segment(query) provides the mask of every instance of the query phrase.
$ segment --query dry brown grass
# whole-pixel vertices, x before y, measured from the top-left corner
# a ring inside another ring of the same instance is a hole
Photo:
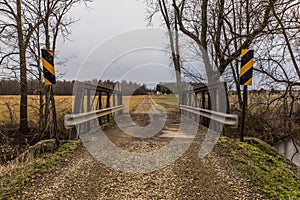
[[[287,95],[284,99],[282,94],[252,94],[248,96],[248,104],[246,116],[245,127],[246,136],[259,138],[269,143],[269,144],[273,144],[290,135],[298,134],[300,129],[299,124],[296,120],[297,118],[297,111],[300,110],[300,99],[294,102],[293,110],[291,112],[291,99]],[[231,107],[232,112],[240,115],[239,117],[241,120],[241,110],[238,104],[238,99],[236,95],[229,95],[229,99]]]
[[[145,96],[140,95],[142,96],[123,96],[123,98],[124,112],[127,112],[135,110],[138,106],[139,105],[142,103],[145,97]]]
[[[20,108],[20,96],[0,96],[0,125],[11,123],[18,123],[20,114],[19,110]],[[55,100],[57,115],[58,120],[63,120],[63,116],[72,112],[72,102],[74,97],[70,96],[55,96]],[[39,96],[28,96],[28,120],[34,123],[37,123],[39,119]],[[130,110],[134,110],[143,100],[145,96],[123,96],[124,112],[128,112]],[[106,106],[106,98],[105,95],[102,99],[102,107],[105,108]],[[91,101],[93,104],[93,109],[95,109],[98,102],[97,98],[94,102],[92,98]],[[87,110],[85,103],[84,109]],[[84,101],[86,104],[86,96]],[[112,99],[110,103],[112,106]]]
[[[167,112],[178,112],[178,107],[179,101],[176,95],[152,95],[151,97],[155,102],[156,103],[162,106],[166,109]]]
[[[0,199],[8,199],[14,194],[20,190],[34,177],[38,174],[42,174],[51,170],[56,164],[75,151],[76,148],[80,145],[80,141],[74,141],[61,145],[56,152],[52,154],[45,154],[38,158],[29,157],[23,162],[13,161],[5,165],[0,165]]]
[[[0,124],[14,123],[18,123],[20,114],[20,96],[0,96]],[[58,118],[72,111],[72,97],[70,96],[56,96],[55,99],[56,107]],[[39,96],[29,96],[28,99],[28,117],[29,121],[36,123],[38,122],[39,116]]]

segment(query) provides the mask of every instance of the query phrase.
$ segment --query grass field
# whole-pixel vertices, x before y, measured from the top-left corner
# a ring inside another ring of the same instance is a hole
[[[20,96],[0,96],[0,124],[15,123],[19,123],[20,111]],[[63,120],[63,115],[72,113],[72,104],[73,96],[55,96],[55,101],[57,113],[57,119]],[[28,120],[34,123],[37,123],[39,118],[39,96],[28,96]],[[143,100],[145,96],[123,96],[124,113],[130,110],[134,110]],[[106,101],[106,97],[102,97],[103,107],[105,107]],[[85,101],[86,103],[86,98]],[[112,105],[112,100],[111,103]]]
[[[11,123],[18,123],[19,121],[20,111],[20,96],[0,96],[0,124]],[[73,112],[72,111],[72,97],[68,96],[56,96],[55,99],[57,114],[58,118],[65,114]],[[29,121],[36,123],[38,121],[39,117],[39,96],[29,96],[28,99],[28,117]]]
[[[177,96],[175,95],[154,95],[150,97],[158,104],[162,106],[169,112],[176,112],[178,111],[178,107],[179,101]]]
[[[141,104],[144,99],[144,96],[123,96],[123,102],[124,108],[124,112],[127,112],[135,110],[138,106],[140,104]]]

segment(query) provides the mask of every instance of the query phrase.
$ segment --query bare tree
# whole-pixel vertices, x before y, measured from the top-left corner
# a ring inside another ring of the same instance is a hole
[[[259,60],[259,64],[256,70],[261,73],[265,74],[271,80],[275,82],[280,83],[289,87],[299,86],[300,72],[300,54],[299,50],[300,32],[300,15],[299,11],[300,7],[300,2],[291,0],[285,0],[287,1],[282,1],[278,4],[273,6],[272,11],[274,18],[274,23],[270,26],[271,34],[267,35],[268,41],[260,41],[260,50],[265,53],[260,55]]]
[[[44,6],[45,14],[43,18],[45,23],[43,25],[45,37],[45,45],[47,49],[51,49],[55,56],[57,41],[59,33],[65,38],[69,35],[69,26],[77,20],[71,19],[73,18],[68,18],[68,13],[75,3],[81,2],[81,0],[77,0],[59,1],[60,0],[53,1],[47,0]],[[44,133],[49,133],[49,136],[52,137],[58,138],[57,133],[57,128],[56,111],[54,98],[53,91],[53,86],[46,86],[46,93],[45,122],[45,129]],[[51,11],[51,15],[47,15],[47,11]],[[84,3],[89,1],[85,0]],[[52,32],[49,32],[51,28]],[[52,41],[52,44],[49,42]]]
[[[180,50],[179,45],[180,47],[178,28],[178,24],[177,19],[173,16],[175,15],[174,10],[171,6],[167,4],[165,0],[149,0],[145,3],[149,6],[154,6],[149,10],[149,14],[148,19],[151,25],[151,22],[153,17],[156,13],[160,13],[161,14],[166,28],[167,28],[171,53],[171,57],[173,62],[178,90],[178,91],[181,91],[181,86],[182,82],[181,78],[182,71],[180,54]],[[179,99],[181,99],[181,93],[179,92]]]
[[[38,14],[43,21],[42,25],[36,32],[36,37],[40,42],[36,45],[33,40],[32,55],[37,58],[34,62],[36,62],[38,67],[38,78],[42,83],[40,60],[41,57],[40,52],[42,46],[47,49],[53,51],[54,55],[56,55],[56,50],[58,37],[61,36],[66,39],[70,33],[69,29],[71,25],[77,21],[70,16],[69,13],[74,4],[82,2],[86,4],[91,0],[69,0],[63,1],[57,0],[53,1],[49,0],[46,1],[40,1],[33,3],[28,4],[32,11]],[[57,132],[57,125],[55,104],[52,86],[45,86],[41,84],[41,91],[45,91],[45,103],[42,96],[40,96],[40,125],[41,135],[38,136],[41,138],[49,137],[58,139]]]
[[[6,47],[0,49],[1,58],[0,63],[3,68],[5,67],[15,73],[15,77],[19,77],[21,91],[20,112],[20,125],[19,129],[21,133],[26,133],[28,128],[27,99],[27,92],[28,88],[27,83],[27,74],[29,69],[27,63],[33,57],[27,57],[33,49],[29,49],[31,44],[33,35],[38,35],[34,38],[42,38],[39,40],[45,39],[45,45],[48,49],[52,48],[54,51],[56,48],[56,44],[59,33],[60,33],[64,36],[68,35],[69,30],[68,29],[69,25],[75,21],[67,17],[70,10],[75,3],[83,2],[85,3],[91,0],[70,0],[60,1],[58,0],[54,1],[46,0],[48,1],[37,0],[33,1],[21,0],[12,1],[4,0],[0,2],[0,12],[3,17],[0,20],[0,33],[1,37],[0,42],[2,47]],[[36,57],[33,58],[37,64],[40,57],[39,52]],[[41,44],[34,43],[36,44],[34,45],[41,46]],[[40,67],[40,64],[35,65]],[[50,43],[52,40],[52,47]]]
[[[17,45],[16,46],[15,52],[10,52],[4,56],[4,58],[12,56],[18,54],[18,59],[17,63],[19,64],[20,76],[21,99],[20,102],[20,126],[19,128],[20,132],[24,134],[27,133],[28,127],[27,101],[27,72],[26,53],[26,49],[27,49],[32,35],[36,27],[37,27],[43,22],[39,17],[35,16],[31,22],[27,20],[28,11],[24,10],[23,1],[17,0],[13,2],[5,0],[0,2],[0,12],[5,16],[4,20],[1,20],[1,25],[2,29],[1,33],[7,32],[5,33],[7,34],[11,33],[13,38],[14,38],[13,45]],[[7,43],[9,41],[4,41]]]
[[[257,48],[259,52],[255,70],[261,75],[261,83],[267,88],[274,90],[275,87],[279,91],[285,91],[279,96],[273,97],[266,107],[266,112],[270,110],[274,110],[281,114],[279,119],[271,119],[272,122],[275,122],[281,126],[275,131],[280,132],[285,132],[285,134],[291,135],[297,133],[297,125],[292,118],[298,113],[296,106],[298,102],[299,105],[299,96],[297,92],[300,86],[299,75],[300,54],[299,50],[300,32],[300,12],[299,14],[300,4],[298,1],[288,0],[282,0],[273,5],[272,10],[273,17],[269,27],[269,33],[264,36],[261,40],[257,40]]]
[[[172,0],[172,2],[158,1],[152,1],[152,4],[163,4],[165,9],[159,9],[165,19],[167,16],[172,17],[172,24],[176,21],[181,32],[193,40],[200,50],[199,53],[201,54],[201,48],[210,51],[211,59],[221,75],[228,69],[236,86],[238,93],[240,95],[239,76],[239,58],[242,49],[249,48],[255,48],[268,36],[274,33],[281,25],[281,30],[288,30],[287,24],[281,24],[277,21],[285,13],[291,12],[294,17],[294,22],[297,14],[297,1],[289,0],[271,0],[263,1],[255,0],[250,2],[249,0],[241,1],[228,1],[222,0],[218,1],[206,0],[192,0],[188,1],[184,0]],[[212,69],[206,67],[207,74],[214,74]],[[157,7],[152,6],[152,13],[158,12]],[[296,56],[291,57],[295,67]],[[287,47],[290,53],[294,51],[288,45]],[[239,102],[241,107],[242,103],[241,96],[239,95]],[[207,76],[211,79],[218,79],[218,77]],[[290,38],[285,38],[287,45]],[[167,25],[170,20],[164,20]],[[256,50],[257,55],[262,53]],[[281,9],[284,5],[287,9]],[[153,14],[148,15],[152,18]]]

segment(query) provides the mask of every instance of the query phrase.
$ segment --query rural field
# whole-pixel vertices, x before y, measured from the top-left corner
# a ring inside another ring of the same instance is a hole
[[[248,112],[250,119],[255,116],[260,117],[262,114],[266,121],[269,117],[274,117],[279,116],[278,120],[281,119],[279,113],[275,113],[275,111],[284,111],[285,108],[282,101],[272,101],[281,95],[265,95],[249,95],[248,100]],[[20,96],[0,96],[0,125],[11,124],[18,124],[19,122]],[[55,100],[58,120],[62,125],[64,115],[72,113],[72,104],[73,96],[55,96]],[[167,111],[176,112],[178,111],[178,99],[176,95],[151,95],[151,97],[154,101],[167,109]],[[31,95],[28,99],[28,117],[31,124],[37,124],[39,119],[39,96],[35,96]],[[141,96],[123,96],[122,100],[124,107],[124,112],[132,111],[137,108],[138,105],[142,103],[144,96],[140,95]],[[232,111],[235,113],[239,113],[240,109],[238,104],[238,100],[236,95],[229,95],[230,106]],[[300,104],[299,99],[294,103],[293,109],[293,113],[297,113],[300,109]],[[105,95],[102,99],[102,107],[106,107],[106,98]],[[94,110],[98,100],[94,101]],[[112,104],[112,99],[110,103]],[[86,103],[86,97],[85,100]],[[86,111],[86,105],[85,108]]]
[[[178,112],[178,107],[179,101],[177,96],[175,95],[154,95],[150,97],[158,104],[162,106],[167,110],[165,111],[172,112]]]
[[[0,96],[0,125],[11,123],[15,124],[19,122],[20,97],[21,96],[16,96],[10,95],[12,96]],[[58,119],[62,120],[64,115],[72,113],[72,104],[73,96],[55,96],[55,100]],[[28,101],[28,115],[29,121],[34,122],[32,123],[37,123],[39,118],[39,96],[29,96]],[[128,112],[136,108],[143,100],[145,96],[123,96],[124,112]],[[105,107],[106,97],[102,97],[103,107]]]
[[[18,123],[19,122],[19,118],[20,112],[19,114],[20,104],[20,96],[0,96],[0,108],[1,112],[0,117],[0,124],[14,123]],[[64,114],[71,113],[72,111],[72,97],[70,96],[57,96],[56,95],[55,100],[57,111],[58,118],[63,117]],[[37,123],[39,118],[39,96],[29,96],[28,99],[28,115],[29,121],[34,122],[32,123]]]
[[[140,105],[144,99],[144,96],[140,95],[138,96],[123,96],[122,100],[123,102],[124,108],[124,112],[130,112],[134,110],[138,107],[139,103]]]
[[[26,147],[26,142],[22,140],[24,142],[14,142],[23,137],[19,135],[17,130],[19,122],[20,112],[19,114],[20,106],[20,96],[10,95],[12,96],[0,96],[0,159],[0,163],[8,161],[18,156]],[[69,132],[65,129],[63,121],[66,114],[72,114],[72,106],[73,96],[55,96],[56,109],[57,113],[57,119],[59,132],[61,137],[67,136]],[[27,139],[31,140],[31,135],[30,134],[35,135],[38,129],[39,113],[39,104],[40,106],[39,96],[34,96],[32,95],[28,97],[28,114],[29,124],[32,131],[30,133]],[[124,112],[134,111],[143,100],[145,96],[124,96],[122,100],[124,105]],[[105,108],[106,106],[106,97],[102,97],[102,107]],[[84,100],[86,103],[86,98]],[[93,103],[96,104],[96,101]],[[112,104],[112,100],[110,103]]]
[[[16,96],[10,95],[12,96],[0,96],[0,125],[8,124],[11,123],[15,124],[19,122],[20,97],[21,96]],[[55,96],[55,100],[58,120],[63,120],[63,115],[72,113],[72,104],[73,96]],[[175,95],[153,95],[152,98],[155,102],[161,105],[166,107],[169,111],[177,111],[178,100]],[[29,121],[34,122],[32,123],[37,123],[39,119],[39,96],[32,96],[34,95],[28,97],[28,115]],[[134,110],[138,105],[142,103],[144,96],[140,95],[141,96],[123,96],[124,112],[128,112]],[[105,107],[106,97],[102,97],[103,107]]]

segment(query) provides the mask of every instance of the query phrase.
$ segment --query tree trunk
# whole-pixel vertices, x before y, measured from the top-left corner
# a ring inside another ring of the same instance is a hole
[[[22,25],[22,4],[21,0],[17,0],[16,2],[17,6],[17,25],[18,41],[19,49],[20,69],[20,80],[21,90],[20,111],[20,125],[19,130],[22,134],[26,134],[28,130],[28,123],[27,102],[27,89],[28,91],[27,82],[27,77],[26,56],[26,51],[24,43],[24,39]]]
[[[21,83],[21,94],[20,113],[20,128],[19,128],[21,133],[27,133],[28,127],[28,123],[27,102],[28,101],[27,98],[27,76],[26,61],[25,52],[26,51],[22,50],[20,52],[20,72],[21,79],[20,77]]]
[[[172,52],[172,57],[175,71],[177,87],[179,98],[179,104],[180,104],[182,99],[181,94],[182,90],[181,71],[180,56],[179,47],[179,43],[178,24],[177,20],[175,17],[174,27],[172,27],[172,25],[171,21],[169,17],[169,12],[166,6],[165,0],[160,0],[159,2],[160,10],[163,16],[165,23],[166,27],[168,30],[169,39],[170,43],[170,47]]]
[[[208,8],[208,0],[203,0],[201,8],[202,12],[202,16],[201,17],[202,21],[201,28],[201,42],[204,49],[207,50],[207,38],[208,22],[207,12]]]

